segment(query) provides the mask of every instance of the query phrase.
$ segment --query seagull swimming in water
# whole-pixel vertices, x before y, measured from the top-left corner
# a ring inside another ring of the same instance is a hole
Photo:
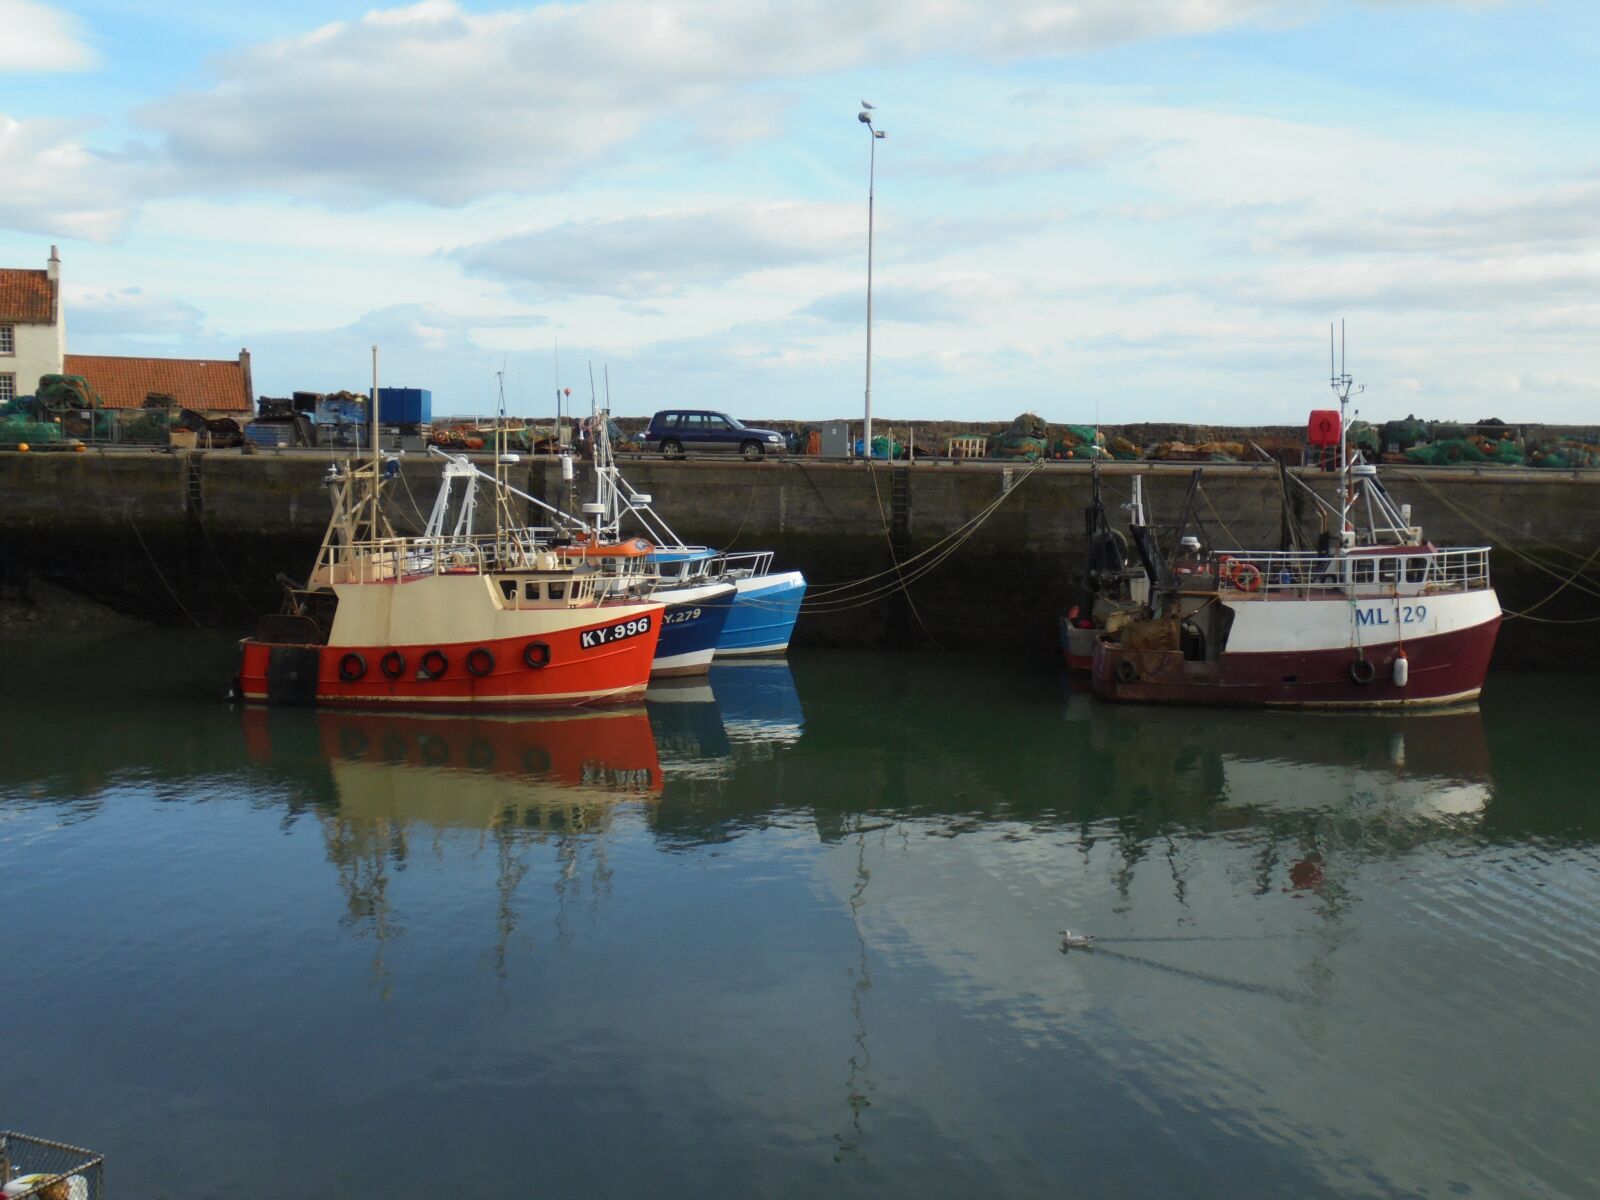
[[[1060,934],[1062,939],[1061,948],[1063,954],[1073,949],[1091,949],[1095,940],[1094,935],[1074,934],[1069,930],[1061,930]]]

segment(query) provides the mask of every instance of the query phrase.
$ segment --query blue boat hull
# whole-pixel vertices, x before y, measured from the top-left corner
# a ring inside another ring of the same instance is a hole
[[[651,596],[667,605],[651,673],[652,678],[706,673],[720,644],[720,639],[731,616],[736,592],[730,584],[713,585],[658,590]]]
[[[737,595],[715,649],[718,657],[743,655],[780,654],[786,651],[806,588],[804,577],[799,571],[757,576],[736,580]]]

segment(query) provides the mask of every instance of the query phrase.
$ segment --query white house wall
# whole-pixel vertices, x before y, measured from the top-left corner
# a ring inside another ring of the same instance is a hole
[[[35,394],[41,375],[61,373],[64,355],[64,322],[59,319],[55,325],[23,324],[14,325],[15,356],[0,355],[0,373],[16,373],[16,395],[23,396]]]

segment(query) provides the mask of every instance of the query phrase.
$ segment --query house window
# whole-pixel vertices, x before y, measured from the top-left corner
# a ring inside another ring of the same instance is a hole
[[[0,325],[0,355],[15,355],[15,328],[11,325]]]
[[[16,397],[16,374],[8,373],[0,373],[0,404],[8,403]]]

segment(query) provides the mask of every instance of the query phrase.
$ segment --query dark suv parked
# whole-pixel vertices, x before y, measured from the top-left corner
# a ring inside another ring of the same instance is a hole
[[[663,410],[655,414],[643,436],[646,450],[658,450],[666,457],[680,457],[687,451],[737,451],[750,461],[760,460],[765,454],[783,454],[787,448],[784,436],[774,431],[749,427],[723,413],[706,410]]]

